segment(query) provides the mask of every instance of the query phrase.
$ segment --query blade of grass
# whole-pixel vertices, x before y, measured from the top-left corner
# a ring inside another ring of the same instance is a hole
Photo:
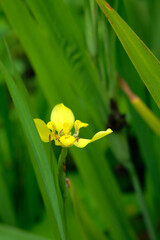
[[[17,110],[23,127],[24,127],[25,132],[28,139],[31,145],[33,153],[35,157],[36,161],[32,162],[36,175],[42,194],[46,207],[49,212],[49,215],[53,222],[55,224],[55,218],[58,226],[57,227],[58,231],[54,231],[54,234],[61,235],[61,239],[65,239],[65,235],[63,227],[63,222],[61,213],[61,209],[59,208],[59,204],[55,186],[50,168],[48,162],[44,149],[31,116],[26,102],[24,100],[21,94],[18,90],[17,87],[9,73],[1,62],[0,63],[0,69],[5,79]],[[55,225],[54,226],[55,229]]]

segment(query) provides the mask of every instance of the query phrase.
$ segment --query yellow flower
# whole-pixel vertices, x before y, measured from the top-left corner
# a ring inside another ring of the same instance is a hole
[[[34,121],[41,139],[44,142],[48,142],[53,140],[55,141],[55,145],[58,145],[64,147],[70,147],[74,145],[77,147],[82,148],[86,146],[86,145],[99,139],[113,132],[110,128],[105,131],[101,131],[95,134],[92,138],[93,139],[87,139],[79,138],[79,129],[83,127],[87,127],[89,125],[86,123],[84,123],[79,120],[74,121],[76,120],[71,110],[65,106],[61,103],[62,104],[57,104],[53,109],[51,113],[51,121],[50,121],[46,124],[45,122],[40,119],[34,119]],[[75,131],[73,135],[72,136],[70,131],[73,127],[74,126]]]

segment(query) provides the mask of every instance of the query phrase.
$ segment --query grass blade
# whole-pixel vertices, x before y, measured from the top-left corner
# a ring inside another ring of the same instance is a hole
[[[9,73],[6,69],[2,63],[0,63],[0,69],[5,79],[9,89],[10,93],[15,105],[19,115],[22,125],[24,128],[27,137],[32,147],[33,153],[35,157],[36,161],[32,161],[32,162],[36,175],[42,194],[44,200],[46,205],[46,207],[50,214],[49,214],[52,219],[53,222],[55,223],[54,217],[55,218],[56,218],[57,225],[59,232],[60,236],[61,234],[61,239],[65,239],[65,235],[63,227],[63,223],[57,195],[56,190],[55,183],[54,183],[52,175],[44,149],[34,124],[28,108],[27,104],[18,90],[17,87]]]

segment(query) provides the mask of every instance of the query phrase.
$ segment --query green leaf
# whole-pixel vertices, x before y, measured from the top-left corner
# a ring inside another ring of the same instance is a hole
[[[152,53],[125,22],[108,3],[104,0],[96,0],[102,10],[108,19],[110,23],[117,35],[123,46],[125,50],[132,62],[135,67],[141,78],[144,82],[151,94],[160,109],[160,63]]]
[[[7,225],[1,224],[0,225],[0,239],[7,240],[12,240],[10,239],[15,240],[51,240],[51,239],[44,237],[39,236],[28,232],[20,229],[11,227]]]
[[[27,104],[23,98],[11,76],[2,63],[0,61],[0,69],[5,79],[9,89],[12,98],[17,110],[23,127],[27,137],[31,145],[33,153],[35,157],[31,160],[34,168],[39,185],[42,195],[52,223],[54,228],[54,234],[60,235],[61,239],[65,239],[65,235],[63,227],[63,223],[61,214],[61,210],[59,205],[58,198],[56,190],[55,182],[53,181],[53,177],[51,171],[42,143],[40,139],[33,121]],[[55,220],[56,218],[56,223],[59,233],[56,231]]]

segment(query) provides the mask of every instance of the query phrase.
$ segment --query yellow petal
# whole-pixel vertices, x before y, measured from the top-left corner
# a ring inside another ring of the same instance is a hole
[[[64,134],[68,134],[72,128],[74,123],[74,121],[75,119],[73,114],[72,111],[61,103],[62,104],[57,104],[53,109],[51,113],[51,121],[53,121],[55,125],[55,127],[58,132],[59,133],[62,129],[64,133]]]
[[[52,140],[53,140],[53,136],[49,129],[48,128],[45,122],[40,119],[34,119],[35,124],[41,139],[43,142],[49,142],[49,136],[52,136],[50,137],[51,139]]]
[[[104,137],[105,136],[113,132],[110,128],[105,131],[101,131],[97,133],[92,137],[91,142],[92,142]]]
[[[77,147],[82,148],[89,144],[90,143],[95,141],[101,138],[102,138],[107,135],[113,132],[110,128],[105,131],[101,131],[97,133],[93,136],[91,140],[89,139],[81,139],[83,138],[77,139],[74,143],[74,145]]]
[[[74,122],[74,127],[76,132],[77,131],[81,128],[83,127],[87,127],[88,125],[88,123],[84,123],[79,120],[77,120]]]
[[[81,148],[83,148],[91,142],[91,140],[89,139],[85,139],[81,138],[77,140],[74,142],[74,144],[75,146]]]
[[[71,147],[75,141],[75,137],[74,137],[70,135],[65,135],[61,137],[60,138],[61,146],[64,147]]]

